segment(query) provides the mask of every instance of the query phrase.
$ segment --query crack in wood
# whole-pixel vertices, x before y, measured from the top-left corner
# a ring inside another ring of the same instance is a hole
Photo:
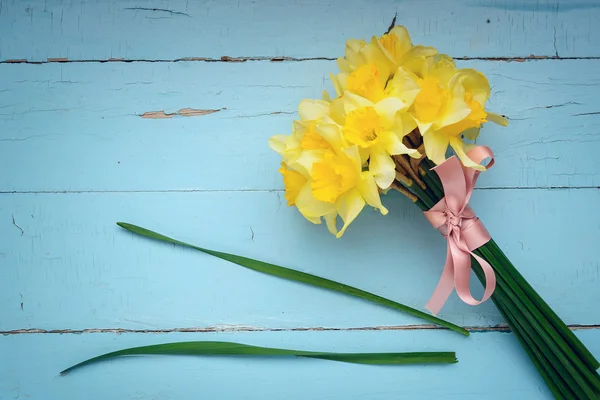
[[[139,116],[145,119],[169,119],[178,116],[190,117],[193,116],[201,116],[210,114],[218,112],[226,109],[227,108],[215,109],[201,109],[183,108],[176,112],[172,113],[166,113],[163,111],[155,111],[145,112]]]
[[[56,329],[52,330],[40,329],[21,329],[4,331],[0,331],[0,335],[39,334],[83,334],[106,333],[124,334],[128,333],[143,334],[193,333],[245,332],[300,332],[315,331],[322,332],[341,331],[345,332],[350,331],[401,331],[424,330],[448,330],[447,328],[431,325],[380,326],[339,328],[333,327],[309,327],[287,328],[269,328],[244,325],[220,325],[201,328],[142,329],[106,328],[66,329]],[[480,333],[491,332],[499,332],[508,333],[512,331],[507,325],[502,324],[494,326],[474,326],[464,327],[467,331]],[[571,330],[587,330],[600,329],[600,324],[589,325],[575,324],[568,325]]]
[[[263,193],[281,193],[285,190],[276,188],[268,189],[169,189],[125,190],[43,190],[21,191],[0,191],[0,195],[5,194],[76,194],[99,193],[180,193],[222,193],[256,192]],[[599,190],[600,186],[548,186],[526,187],[515,187],[511,186],[501,187],[494,186],[492,187],[477,187],[473,190]]]
[[[590,112],[575,114],[572,115],[574,116],[582,116],[595,115],[599,115],[600,113],[600,111],[596,112]]]
[[[24,232],[24,230],[17,224],[15,220],[14,215],[12,215],[12,224],[20,230],[21,234],[20,236],[23,236]]]
[[[188,57],[173,59],[128,59],[120,58],[98,59],[86,59],[72,60],[64,58],[49,58],[45,61],[31,61],[24,59],[13,59],[1,60],[0,64],[14,63],[33,64],[62,63],[103,63],[112,62],[135,63],[162,63],[185,62],[232,62],[265,61],[279,62],[286,61],[292,62],[315,61],[335,61],[337,57],[298,57],[276,56],[251,56],[243,57],[222,56],[218,58],[206,57]],[[498,62],[520,62],[544,60],[599,60],[600,56],[562,57],[554,55],[550,56],[546,55],[536,55],[532,54],[528,56],[516,57],[474,57],[462,56],[452,57],[456,60],[466,61],[475,60]]]
[[[139,11],[158,12],[167,13],[171,15],[176,15],[191,17],[189,14],[182,12],[175,11],[167,9],[156,8],[138,7],[128,7],[123,9],[126,10]]]

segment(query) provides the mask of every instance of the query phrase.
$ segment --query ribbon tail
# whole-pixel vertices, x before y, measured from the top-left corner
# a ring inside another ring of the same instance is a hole
[[[451,294],[454,289],[454,263],[451,249],[449,241],[445,266],[440,279],[432,296],[425,306],[426,309],[430,311],[433,315],[437,315]]]
[[[478,262],[483,270],[486,281],[484,294],[480,302],[481,303],[485,302],[491,297],[495,290],[496,286],[496,279],[494,270],[488,262],[475,254],[471,253],[471,254]]]
[[[455,265],[455,273],[454,282],[457,293],[461,300],[469,305],[476,306],[488,300],[494,292],[496,284],[496,279],[494,271],[490,264],[482,258],[465,249],[461,249],[458,244],[454,244],[453,249],[453,253]],[[476,300],[471,294],[469,285],[470,281],[471,263],[470,256],[473,256],[479,263],[484,273],[486,279],[484,295],[480,300]]]

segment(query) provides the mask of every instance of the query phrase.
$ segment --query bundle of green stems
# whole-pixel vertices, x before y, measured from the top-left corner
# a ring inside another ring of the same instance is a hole
[[[497,283],[492,300],[534,364],[556,399],[600,399],[600,377],[597,372],[600,364],[578,338],[523,277],[493,239],[472,252],[489,262],[495,272]],[[439,178],[433,169],[436,165],[425,157],[421,159],[411,159],[406,156],[394,156],[396,167],[396,179],[392,187],[409,198],[423,211],[428,211],[444,197],[444,190]],[[405,138],[405,144],[424,153],[420,134],[416,129]],[[485,285],[485,278],[482,270],[476,259],[472,257],[472,269],[481,282]]]

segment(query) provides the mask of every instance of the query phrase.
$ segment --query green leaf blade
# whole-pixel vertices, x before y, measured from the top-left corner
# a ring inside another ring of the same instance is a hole
[[[317,352],[297,350],[293,350],[255,346],[232,342],[204,341],[191,341],[189,342],[178,342],[130,348],[104,354],[81,362],[64,370],[59,374],[64,375],[78,368],[100,361],[124,356],[139,355],[184,355],[207,356],[229,355],[240,356],[283,356],[288,357],[292,356],[310,358],[349,363],[373,365],[403,365],[426,364],[448,364],[457,362],[455,352],[419,352],[369,353],[349,353]]]
[[[294,281],[353,296],[397,310],[449,329],[469,337],[469,333],[466,329],[426,313],[405,305],[357,288],[331,280],[296,270],[232,254],[212,250],[192,245],[163,235],[139,226],[123,222],[117,222],[117,225],[124,229],[133,233],[153,239],[194,249],[252,270],[285,279]]]

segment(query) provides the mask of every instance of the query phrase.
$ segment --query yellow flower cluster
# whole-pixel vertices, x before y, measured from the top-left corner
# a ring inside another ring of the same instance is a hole
[[[325,91],[322,100],[302,100],[298,109],[300,120],[294,121],[292,135],[275,135],[269,140],[270,147],[282,156],[281,172],[285,187],[285,197],[289,206],[296,206],[303,216],[317,225],[324,219],[331,233],[339,237],[367,204],[385,215],[387,210],[380,201],[380,191],[390,188],[396,176],[394,155],[422,156],[417,150],[409,148],[403,144],[403,138],[417,127],[422,136],[426,156],[438,165],[445,160],[448,146],[452,147],[466,167],[485,169],[467,157],[467,146],[461,138],[475,139],[483,123],[490,121],[506,125],[504,118],[483,108],[490,95],[490,86],[484,75],[472,69],[458,69],[450,56],[440,54],[432,47],[414,46],[405,27],[397,26],[387,33],[368,42],[352,39],[347,41],[345,57],[337,60],[339,74],[331,76],[337,95],[333,101]],[[343,220],[343,226],[338,231],[337,216]]]

